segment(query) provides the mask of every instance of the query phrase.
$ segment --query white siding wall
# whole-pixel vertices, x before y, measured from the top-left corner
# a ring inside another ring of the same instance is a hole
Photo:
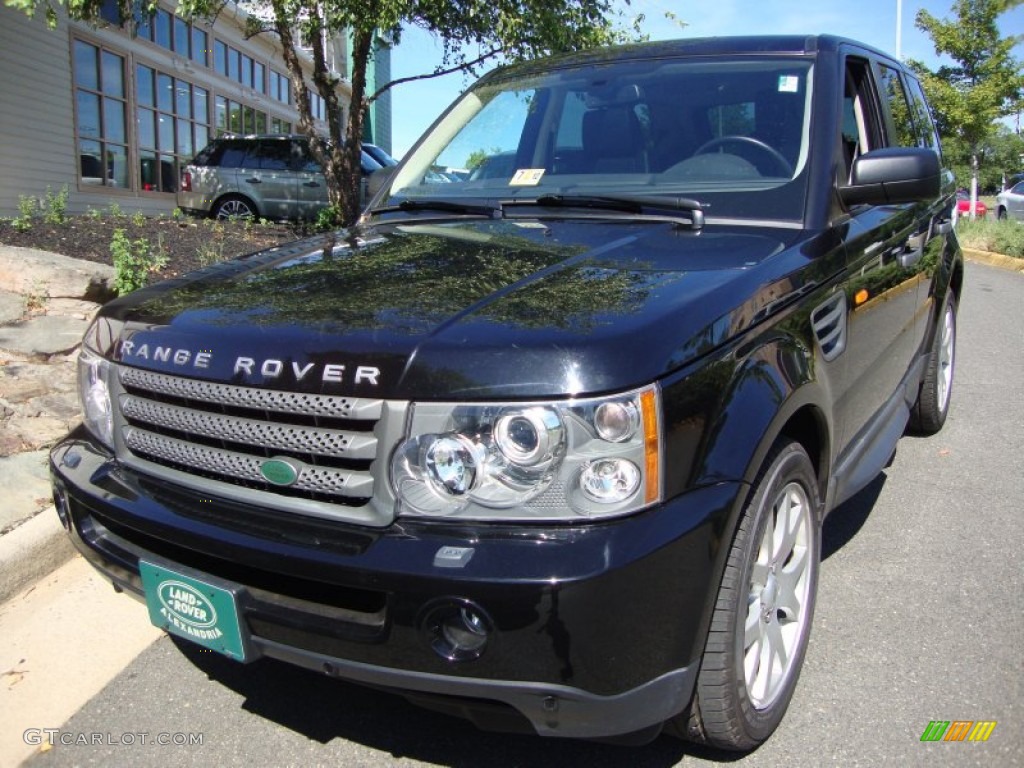
[[[298,123],[294,109],[217,75],[210,69],[199,66],[147,41],[134,39],[123,29],[97,28],[60,18],[57,28],[50,31],[41,15],[32,19],[0,2],[0,216],[15,216],[20,195],[43,197],[48,186],[56,193],[66,184],[69,189],[69,212],[82,213],[116,202],[127,214],[139,211],[150,214],[169,211],[175,207],[174,195],[138,191],[138,160],[134,118],[135,66],[136,62],[185,79],[210,91],[210,113],[212,122],[214,94],[252,105],[270,115]],[[73,33],[92,43],[108,45],[113,51],[126,56],[126,89],[131,96],[128,102],[129,163],[132,173],[132,189],[123,190],[79,184],[75,141],[71,51]],[[204,24],[212,48],[214,36],[285,74],[287,70],[268,35],[244,40],[232,6],[228,6],[214,25]]]

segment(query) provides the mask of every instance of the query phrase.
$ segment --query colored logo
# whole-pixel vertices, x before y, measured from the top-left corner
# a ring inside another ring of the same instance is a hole
[[[926,742],[932,742],[943,741],[947,742],[960,741],[984,742],[988,740],[997,724],[997,721],[930,721],[919,740]]]
[[[275,485],[285,487],[293,485],[297,481],[300,469],[291,461],[279,458],[273,458],[263,462],[260,468],[261,475],[269,482]]]
[[[158,589],[158,598],[165,611],[169,614],[168,618],[173,617],[184,624],[199,630],[212,628],[217,622],[217,613],[212,604],[202,593],[182,581],[168,580],[160,583]]]

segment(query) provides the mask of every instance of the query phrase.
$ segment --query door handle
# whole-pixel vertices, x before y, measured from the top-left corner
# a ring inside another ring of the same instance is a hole
[[[322,186],[317,182],[313,181],[308,181],[303,184],[303,186],[308,187],[318,187]]]
[[[252,184],[259,184],[261,183],[261,179],[257,178],[249,178],[244,180],[247,181],[245,182]]]

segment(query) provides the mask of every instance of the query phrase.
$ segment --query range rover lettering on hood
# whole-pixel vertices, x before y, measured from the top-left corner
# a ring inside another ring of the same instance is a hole
[[[259,377],[271,381],[287,377],[298,383],[309,379],[334,384],[347,383],[378,386],[381,373],[378,367],[365,365],[349,366],[345,364],[308,362],[302,363],[274,358],[259,359],[241,355],[235,357],[232,367],[232,376],[250,378]],[[130,340],[122,340],[120,347],[120,359],[125,363],[148,361],[172,365],[183,369],[210,370],[214,362],[214,352],[210,350],[195,350],[145,343],[138,344]]]

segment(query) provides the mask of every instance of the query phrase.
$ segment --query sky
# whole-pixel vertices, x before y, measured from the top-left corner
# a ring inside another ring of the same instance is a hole
[[[914,26],[914,19],[919,9],[925,9],[938,18],[952,18],[953,0],[790,0],[717,0],[698,2],[683,0],[632,0],[628,7],[621,5],[629,18],[643,13],[645,19],[640,29],[653,40],[693,37],[754,34],[837,34],[863,42],[890,53],[897,53],[897,7],[902,8],[900,44],[902,57],[920,60],[933,69],[941,63],[929,38]],[[451,102],[474,80],[460,73],[396,86],[393,91],[392,154],[399,159]],[[394,79],[426,73],[440,65],[442,46],[438,39],[420,30],[404,30],[400,45],[392,51],[392,75]],[[1000,17],[1000,29],[1004,36],[1024,34],[1024,5]],[[1017,60],[1024,62],[1024,43],[1016,47]],[[664,16],[669,11],[685,24],[685,28]]]

